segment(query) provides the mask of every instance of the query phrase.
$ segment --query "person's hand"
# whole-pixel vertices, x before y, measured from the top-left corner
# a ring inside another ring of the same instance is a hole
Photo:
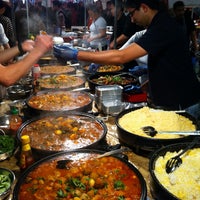
[[[95,39],[93,37],[89,37],[87,40],[88,44],[89,43]]]
[[[52,36],[48,35],[38,35],[35,40],[35,44],[34,49],[37,49],[39,52],[44,53],[45,53],[53,48],[53,40]]]
[[[22,46],[22,50],[25,52],[29,52],[30,51],[34,48],[35,42],[32,40],[26,40],[20,45]]]
[[[74,48],[69,47],[65,45],[54,45],[54,56],[58,58],[64,59],[65,61],[70,60],[77,60],[77,58],[78,50]]]
[[[114,49],[114,42],[110,42],[109,47],[109,49]]]
[[[89,65],[89,70],[87,70],[91,73],[96,73],[97,69],[99,68],[100,64],[92,63]]]

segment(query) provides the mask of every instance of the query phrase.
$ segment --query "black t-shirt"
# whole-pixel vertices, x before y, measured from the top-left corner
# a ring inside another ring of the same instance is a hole
[[[121,35],[123,34],[129,38],[133,35],[138,31],[142,30],[144,28],[142,28],[134,23],[132,23],[130,18],[127,14],[127,16],[123,13],[121,17],[117,20],[116,34],[116,38],[117,38]],[[110,40],[112,42],[114,39],[114,31],[113,33]],[[117,48],[119,48],[123,45],[118,45]]]
[[[146,50],[148,53],[148,66],[150,94],[150,98],[154,105],[174,109],[183,109],[193,104],[198,102],[200,99],[200,85],[194,72],[191,61],[188,47],[186,37],[187,39],[186,32],[183,32],[182,26],[178,24],[176,20],[168,15],[168,13],[157,13],[157,14],[152,21],[146,32],[136,43]]]

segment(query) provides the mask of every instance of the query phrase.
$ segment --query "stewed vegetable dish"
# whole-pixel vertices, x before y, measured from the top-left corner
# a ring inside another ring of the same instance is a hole
[[[96,84],[101,85],[115,85],[115,84],[123,86],[125,85],[132,84],[136,82],[136,79],[133,77],[128,76],[112,75],[106,75],[104,76],[100,76],[96,78],[92,78],[91,81]]]
[[[0,154],[7,153],[12,153],[14,151],[15,147],[15,140],[12,136],[6,135],[0,135]]]
[[[56,75],[48,77],[43,77],[39,79],[38,80],[39,85],[41,88],[50,89],[54,89],[58,88],[63,89],[70,89],[78,87],[84,85],[85,81],[82,78],[68,75],[62,74],[58,75]]]
[[[100,66],[97,70],[97,72],[114,72],[122,70],[123,67],[119,65],[104,65]]]
[[[123,69],[123,67],[119,65],[102,65],[98,67],[97,72],[101,73],[108,72],[117,72]],[[89,66],[87,66],[83,67],[84,70],[87,71],[89,70]]]
[[[70,73],[75,71],[75,70],[74,68],[70,66],[54,65],[44,65],[46,66],[42,66],[41,69],[41,74],[57,74]]]
[[[37,95],[32,96],[28,101],[28,105],[32,108],[39,110],[48,111],[68,111],[73,110],[87,106],[90,104],[91,104],[92,100],[88,94],[86,93],[80,92],[60,91],[62,92],[53,92],[41,93],[37,93]]]
[[[95,142],[101,139],[104,135],[104,129],[103,124],[93,118],[82,115],[72,115],[66,116],[64,115],[58,116],[54,116],[44,117],[40,119],[33,121],[25,126],[22,131],[20,135],[29,135],[31,139],[31,147],[39,150],[52,151],[57,151],[70,150],[84,147],[90,145]]]
[[[142,191],[141,183],[135,172],[124,162],[116,158],[112,157],[95,158],[95,154],[87,155],[79,156],[72,156],[69,161],[67,158],[54,159],[41,164],[28,174],[19,189],[18,200],[26,200],[24,199],[35,200],[45,199],[52,200],[140,200]]]

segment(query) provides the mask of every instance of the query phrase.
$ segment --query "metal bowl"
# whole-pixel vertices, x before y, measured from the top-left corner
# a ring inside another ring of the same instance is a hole
[[[76,71],[75,67],[73,67],[69,65],[52,65],[54,64],[49,65],[45,64],[46,65],[41,65],[40,68],[41,68],[41,72],[40,72],[42,76],[45,75],[51,75],[66,74],[75,74],[76,72]],[[61,71],[57,70],[60,69],[61,69]]]
[[[47,155],[51,155],[53,153],[57,153],[61,151],[68,151],[76,149],[89,148],[97,147],[101,143],[103,143],[107,133],[107,128],[104,122],[98,119],[93,115],[80,112],[73,112],[69,113],[60,113],[44,114],[26,121],[22,125],[19,129],[17,133],[17,137],[20,142],[21,140],[21,136],[25,134],[30,136],[31,140],[31,146],[35,154],[36,154],[40,157],[43,157]]]
[[[71,90],[73,89],[85,87],[85,83],[86,81],[84,77],[74,76],[73,76],[69,74],[58,74],[56,75],[45,75],[41,77],[37,80],[38,85],[41,90]]]
[[[8,187],[2,192],[0,192],[0,200],[4,200],[5,199],[11,194],[13,185],[14,185],[15,177],[15,176],[14,172],[9,169],[5,168],[0,168],[0,175],[4,177],[6,180],[7,183],[8,181]],[[2,190],[2,186],[0,183],[1,187],[1,191]]]
[[[15,137],[14,139],[14,137],[10,135],[6,135],[4,131],[2,130],[4,129],[0,129],[0,161],[2,161],[7,159],[11,157],[14,153],[18,146],[18,142],[17,141]]]
[[[4,115],[0,117],[0,130],[2,130],[0,134],[2,134],[2,131],[6,133],[9,133],[10,125],[10,116],[12,115]]]
[[[92,63],[86,63],[86,64],[82,66],[83,71],[82,69],[82,71],[85,76],[90,76],[96,74],[103,75],[110,74],[114,74],[121,73],[123,71],[124,67],[123,65],[119,65],[119,68],[117,69],[112,68],[113,65],[109,65],[106,67],[108,68],[103,71],[99,71],[97,68],[97,71],[89,71],[89,65]],[[99,65],[103,67],[105,65]]]
[[[27,104],[30,111],[37,115],[37,114],[46,113],[64,112],[70,112],[74,111],[83,112],[87,112],[91,110],[92,108],[93,97],[88,93],[83,91],[68,91],[60,90],[54,91],[44,90],[30,96],[26,101]],[[75,104],[74,106],[70,106],[68,102],[62,102],[62,99],[60,99],[60,102],[57,102],[60,95],[64,100],[65,96],[67,98],[71,98],[71,103],[74,102]],[[38,104],[31,104],[31,101],[36,99],[36,101],[40,101],[37,98],[42,99],[42,102],[38,102]],[[52,104],[49,103],[49,95],[51,98]],[[84,99],[79,103],[78,99],[79,99],[82,98]],[[88,101],[83,101],[85,99]],[[76,103],[78,102],[79,104]]]
[[[115,85],[119,85],[123,87],[127,86],[128,85],[139,85],[138,78],[129,73],[108,73],[110,74],[105,74],[99,75],[101,74],[95,74],[88,77],[87,79],[90,90],[93,92],[95,91],[96,86],[102,86]],[[110,79],[114,81],[106,81],[108,82],[106,83],[102,83],[94,81],[96,79],[98,80],[100,78],[107,78],[104,80],[106,80]],[[116,79],[116,82],[115,80],[114,82],[115,77],[121,77],[121,78],[129,81],[126,83],[119,83],[121,82]]]
[[[16,84],[18,85],[9,86],[7,89],[8,98],[11,100],[16,100],[25,99],[29,97],[33,90],[34,89],[30,86],[28,85],[24,85]]]

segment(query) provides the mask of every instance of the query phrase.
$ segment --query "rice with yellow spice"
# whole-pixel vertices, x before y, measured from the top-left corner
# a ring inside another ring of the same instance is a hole
[[[186,117],[183,116],[173,111],[168,111],[152,109],[148,107],[144,107],[130,112],[122,116],[119,120],[119,125],[125,130],[131,133],[139,135],[145,137],[152,137],[150,136],[149,136],[143,132],[142,127],[147,126],[152,126],[158,131],[192,131],[196,130],[196,128],[192,121]],[[175,138],[183,137],[184,136],[164,133],[160,134],[159,133],[154,136],[154,138],[160,138],[164,139]]]

